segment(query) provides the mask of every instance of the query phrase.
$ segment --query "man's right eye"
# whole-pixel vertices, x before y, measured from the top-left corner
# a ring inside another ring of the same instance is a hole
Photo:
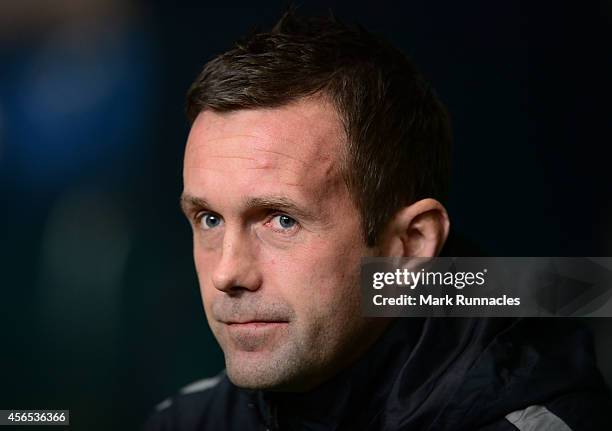
[[[215,214],[211,213],[203,213],[197,216],[198,223],[203,230],[207,230],[215,228],[221,225],[222,221],[221,217]]]

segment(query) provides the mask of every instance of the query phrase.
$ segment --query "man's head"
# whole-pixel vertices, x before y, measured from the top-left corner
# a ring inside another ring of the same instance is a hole
[[[444,197],[448,177],[450,134],[446,112],[409,60],[398,51],[363,30],[347,27],[331,19],[299,19],[288,13],[270,33],[257,34],[208,63],[188,93],[188,115],[193,122],[185,153],[183,207],[194,229],[194,257],[208,322],[225,354],[228,377],[242,387],[300,391],[312,388],[355,360],[384,330],[387,320],[363,318],[360,314],[359,266],[361,257],[376,255],[431,256],[438,253],[448,234],[448,218],[439,200]]]

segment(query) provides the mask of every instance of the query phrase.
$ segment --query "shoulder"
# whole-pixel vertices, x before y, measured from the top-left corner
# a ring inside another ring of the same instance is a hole
[[[493,334],[482,344],[484,349],[475,349],[478,353],[457,381],[461,383],[439,419],[440,429],[460,429],[488,431],[520,430],[593,431],[612,428],[612,403],[609,392],[598,370],[590,335],[579,323],[560,320],[520,319],[499,332],[492,326],[488,333]]]
[[[612,422],[609,412],[612,411],[612,404],[606,394],[584,393],[573,393],[564,395],[541,405],[533,405],[510,412],[503,418],[478,429],[478,431],[527,431],[540,430],[563,431],[598,431],[611,428]]]
[[[546,403],[545,406],[550,413],[560,418],[567,426],[567,430],[580,431],[596,431],[606,429],[612,429],[612,399],[607,388],[603,387],[598,390],[581,390],[561,395]]]
[[[612,397],[598,369],[590,330],[578,321],[563,319],[530,319],[519,321],[519,324],[508,333],[508,337],[499,337],[509,344],[507,350],[497,345],[499,355],[490,361],[499,369],[507,370],[502,379],[495,375],[494,381],[506,381],[503,393],[509,405],[523,404],[524,407],[507,412],[503,422],[510,422],[514,428],[523,431],[534,429],[568,431],[594,431],[612,428]]]
[[[144,431],[191,431],[213,429],[219,429],[227,426],[227,418],[232,417],[234,422],[238,425],[246,421],[249,414],[248,403],[248,394],[240,390],[231,383],[223,371],[216,376],[196,381],[184,387],[175,395],[164,400],[157,405],[145,425]]]

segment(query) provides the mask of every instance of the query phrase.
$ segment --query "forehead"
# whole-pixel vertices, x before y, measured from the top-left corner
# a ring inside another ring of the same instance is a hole
[[[206,189],[233,186],[240,187],[244,192],[269,187],[273,181],[280,185],[303,192],[330,187],[332,182],[339,178],[340,158],[345,146],[345,136],[342,124],[332,105],[319,99],[310,99],[277,108],[242,110],[225,113],[206,111],[199,114],[192,127],[185,152],[184,176],[185,188]]]
[[[209,143],[218,142],[209,146],[209,150],[222,147],[220,140],[227,140],[222,144],[229,150],[247,151],[256,149],[273,151],[278,150],[291,150],[292,155],[306,162],[321,159],[333,158],[343,148],[344,132],[338,116],[332,105],[319,98],[307,99],[277,108],[253,109],[219,113],[208,110],[199,114],[194,123],[188,141],[187,151],[196,150]]]

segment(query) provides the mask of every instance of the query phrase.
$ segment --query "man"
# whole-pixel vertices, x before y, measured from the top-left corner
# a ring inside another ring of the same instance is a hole
[[[150,430],[517,430],[577,430],[604,429],[608,398],[592,359],[588,336],[581,330],[555,323],[555,331],[529,321],[506,319],[404,319],[368,318],[361,316],[359,277],[362,256],[435,256],[441,253],[449,234],[449,218],[443,205],[449,176],[451,134],[446,111],[422,76],[401,52],[368,32],[325,18],[303,19],[290,12],[269,33],[257,33],[208,63],[188,93],[188,115],[193,124],[185,150],[182,207],[193,228],[194,258],[208,323],[225,354],[226,370],[217,377],[193,384],[160,405],[146,427]]]

